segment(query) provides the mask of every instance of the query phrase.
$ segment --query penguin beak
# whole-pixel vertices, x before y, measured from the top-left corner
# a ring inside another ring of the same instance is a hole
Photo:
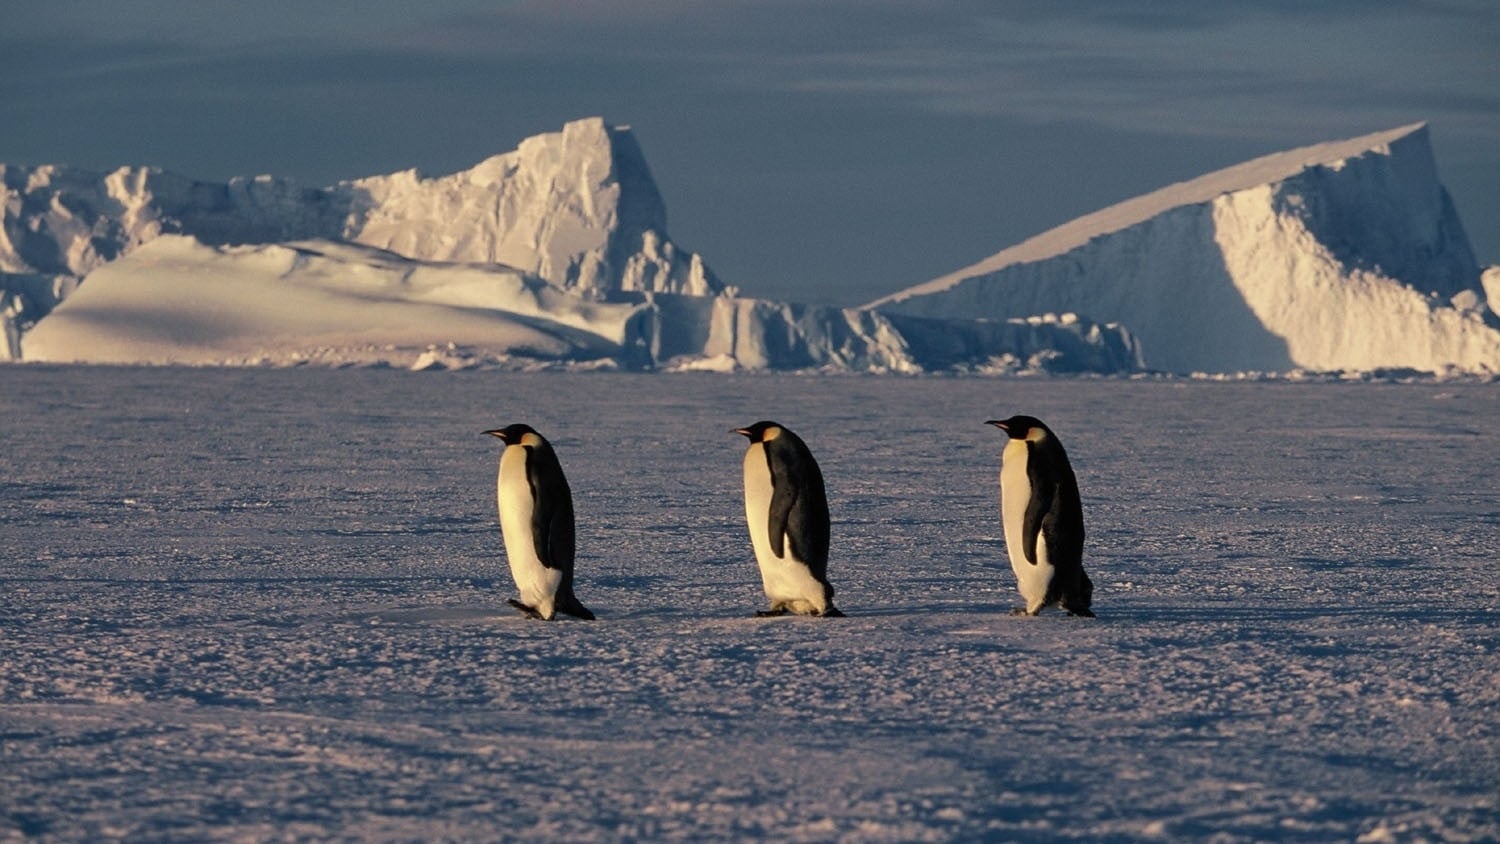
[[[503,440],[505,439],[503,431],[498,429],[493,430],[488,430],[481,433],[484,435],[489,435]]]
[[[1002,420],[988,420],[984,424],[994,426],[1008,433],[1008,429],[1005,422]]]
[[[746,428],[735,428],[730,430],[731,433],[737,433],[750,438],[753,436],[750,430]]]

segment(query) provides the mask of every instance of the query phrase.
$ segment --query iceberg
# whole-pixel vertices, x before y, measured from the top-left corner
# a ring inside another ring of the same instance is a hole
[[[1112,206],[1031,238],[966,268],[877,300],[866,307],[882,313],[943,317],[980,315],[1000,319],[1045,312],[1069,311],[1124,325],[1138,338],[1146,367],[1180,373],[1210,373],[1410,369],[1428,372],[1500,372],[1500,324],[1453,203],[1439,181],[1425,125],[1416,125],[1266,156]]]

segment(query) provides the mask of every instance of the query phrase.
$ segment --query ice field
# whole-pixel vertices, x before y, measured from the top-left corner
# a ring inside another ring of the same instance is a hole
[[[73,367],[0,366],[0,840],[971,840],[1462,841],[1500,836],[1500,385],[755,376]],[[1082,487],[1097,619],[1009,617],[1018,600],[1002,543],[995,482],[1003,436],[982,422],[1018,412],[1043,417],[1067,446]],[[834,531],[829,574],[847,619],[753,618],[764,604],[742,515],[739,425],[775,418],[805,438],[827,477]],[[536,622],[514,612],[493,501],[499,444],[479,432],[511,422],[530,422],[552,441],[573,488],[578,516],[577,593],[600,620]]]

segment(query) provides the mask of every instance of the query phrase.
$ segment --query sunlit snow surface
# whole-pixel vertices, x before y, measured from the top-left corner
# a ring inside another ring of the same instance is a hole
[[[0,838],[484,840],[1124,840],[1155,837],[1226,840],[1489,840],[1500,834],[1500,498],[1500,388],[1493,384],[1328,384],[160,369],[0,367],[5,443],[0,460]],[[1083,490],[1098,619],[1009,617],[1018,600],[1003,552],[994,485],[1001,442],[984,420],[1024,412],[1045,418],[1068,446]],[[834,523],[830,574],[846,619],[752,618],[763,603],[738,499],[743,439],[728,430],[764,418],[780,420],[807,440],[826,474]],[[539,623],[514,613],[493,506],[497,445],[480,431],[524,420],[551,438],[574,489],[579,521],[578,593],[600,620]]]

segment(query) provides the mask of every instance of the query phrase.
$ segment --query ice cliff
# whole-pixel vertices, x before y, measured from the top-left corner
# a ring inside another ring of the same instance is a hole
[[[1133,199],[1062,225],[964,269],[873,302],[867,307],[888,314],[1006,318],[1038,313],[1069,311],[1125,325],[1138,338],[1147,367],[1178,372],[1404,369],[1495,373],[1500,370],[1500,331],[1481,274],[1448,194],[1439,181],[1426,127],[1421,124],[1267,156]]]

